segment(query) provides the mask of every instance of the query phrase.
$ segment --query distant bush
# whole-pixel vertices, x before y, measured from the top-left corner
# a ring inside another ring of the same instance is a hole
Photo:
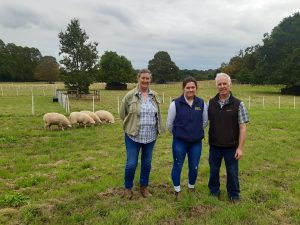
[[[110,82],[106,84],[106,88],[104,89],[109,90],[125,90],[127,89],[127,85],[126,83],[116,82]]]
[[[281,89],[281,94],[289,95],[293,95],[300,96],[300,86],[291,86],[287,87]]]

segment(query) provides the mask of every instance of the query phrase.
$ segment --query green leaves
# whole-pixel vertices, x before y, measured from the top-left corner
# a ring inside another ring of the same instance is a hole
[[[60,50],[59,54],[63,56],[63,58],[60,62],[63,66],[64,73],[62,77],[64,81],[67,88],[70,89],[77,90],[81,93],[88,93],[89,85],[94,82],[95,78],[95,72],[97,67],[98,53],[97,49],[98,43],[94,42],[92,43],[87,41],[89,38],[85,31],[80,28],[80,24],[78,19],[72,19],[70,23],[67,27],[66,32],[60,32],[58,36],[60,43]]]
[[[293,15],[283,19],[277,26],[273,28],[271,34],[265,33],[262,46],[258,45],[246,48],[243,52],[241,49],[239,55],[232,58],[229,63],[222,66],[221,70],[228,73],[243,83],[266,84],[272,84],[299,85],[299,78],[300,62],[299,56],[300,52],[299,48],[300,44],[300,13],[298,12]]]
[[[0,208],[5,207],[18,207],[23,205],[26,204],[29,199],[29,198],[20,193],[14,193],[10,194],[6,194],[2,196],[0,196]]]
[[[132,82],[136,79],[134,70],[133,69],[131,62],[124,56],[120,56],[115,52],[110,51],[106,51],[102,57],[101,56],[100,65],[100,78],[99,76],[100,81],[103,81],[108,83],[115,82]]]
[[[162,51],[160,51],[155,54],[153,59],[149,61],[148,66],[149,69],[152,73],[153,81],[157,83],[165,83],[169,81],[176,81],[179,76],[179,69],[176,65],[171,59],[170,55],[166,52]]]
[[[43,57],[42,57],[41,61],[37,67],[35,71],[35,78],[38,80],[42,81],[53,82],[58,80],[59,72],[59,64],[57,63],[55,58],[51,56],[45,56]]]

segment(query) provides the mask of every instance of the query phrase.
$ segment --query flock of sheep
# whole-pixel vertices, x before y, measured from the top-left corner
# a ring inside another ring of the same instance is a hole
[[[47,113],[43,116],[44,124],[45,129],[49,128],[53,125],[57,125],[59,129],[64,130],[64,128],[72,127],[73,126],[77,124],[85,127],[85,129],[87,125],[92,125],[104,123],[113,123],[115,122],[114,117],[111,113],[105,110],[100,110],[95,112],[87,111],[74,112],[70,113],[69,117],[68,119],[65,115],[55,112]]]

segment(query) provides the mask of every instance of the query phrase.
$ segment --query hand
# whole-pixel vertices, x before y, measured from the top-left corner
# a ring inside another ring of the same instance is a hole
[[[242,149],[241,148],[237,148],[235,155],[235,159],[238,160],[242,157],[243,153]]]

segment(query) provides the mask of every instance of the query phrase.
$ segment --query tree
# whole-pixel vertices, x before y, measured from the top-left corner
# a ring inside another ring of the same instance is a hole
[[[148,69],[152,72],[153,81],[157,83],[165,83],[169,81],[173,81],[178,80],[179,76],[179,69],[176,65],[171,59],[170,55],[166,52],[164,51],[160,51],[155,54],[153,59],[149,61],[148,65]]]
[[[18,46],[12,43],[5,44],[1,39],[0,41],[0,81],[34,81],[34,72],[36,67],[40,61],[41,57],[42,57],[39,49],[26,47]]]
[[[299,61],[295,60],[299,58],[299,51],[298,49],[300,45],[300,16],[299,12],[293,15],[283,19],[278,26],[274,27],[270,35],[266,35],[263,41],[264,45],[258,50],[261,56],[260,66],[260,70],[263,74],[265,84],[266,83],[279,83],[289,85],[296,85],[298,79],[293,76],[299,76],[297,72],[295,73],[292,71],[296,71],[295,68],[299,67]]]
[[[136,74],[134,70],[130,61],[124,56],[120,56],[115,52],[110,51],[106,51],[102,56],[100,62],[100,66],[99,64],[100,70],[99,81],[101,81],[106,82],[108,86],[112,83],[118,84],[119,83],[133,82],[136,79],[135,74]]]
[[[56,61],[55,57],[49,56],[43,56],[39,64],[36,68],[35,73],[35,79],[41,81],[46,81],[50,83],[51,83],[58,80],[59,72],[59,65]]]
[[[69,25],[68,23],[66,32],[60,32],[58,36],[60,44],[60,50],[59,55],[63,55],[63,59],[59,61],[63,65],[62,72],[63,70],[62,79],[64,80],[65,86],[69,89],[76,90],[80,93],[88,93],[90,84],[92,84],[95,80],[95,76],[97,68],[98,53],[97,49],[98,43],[94,42],[92,43],[87,41],[89,38],[85,31],[80,28],[80,24],[78,19],[72,19]]]

